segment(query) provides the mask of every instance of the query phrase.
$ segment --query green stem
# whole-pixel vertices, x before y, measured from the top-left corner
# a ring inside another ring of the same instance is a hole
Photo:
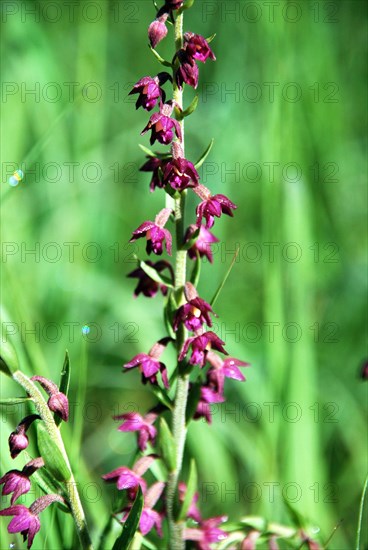
[[[176,462],[174,471],[169,476],[167,492],[168,516],[170,531],[170,549],[175,550],[183,550],[185,546],[183,539],[184,522],[176,522],[174,515],[174,505],[177,492],[177,487],[182,465],[187,430],[186,425],[186,410],[189,386],[189,376],[179,372],[178,377],[172,422],[173,435],[176,446]],[[187,251],[182,249],[184,237],[184,216],[186,192],[184,190],[176,200],[174,206],[175,216],[176,248],[175,275],[175,294],[178,307],[184,302],[184,286],[186,282],[186,269]],[[177,51],[183,47],[183,13],[179,11],[175,23],[175,46]],[[181,327],[177,334],[177,350],[178,356],[187,336],[186,327]],[[179,107],[183,109],[183,91],[177,87],[174,79],[174,90],[173,99]],[[182,138],[181,145],[184,153],[184,120],[180,120]]]
[[[52,414],[47,405],[41,393],[32,381],[22,372],[18,370],[12,373],[13,379],[24,388],[28,395],[33,399],[37,411],[44,423],[50,438],[58,447],[70,471],[72,471],[70,465],[69,459],[65,449],[63,441],[59,430],[56,425]],[[87,527],[85,517],[73,473],[70,478],[65,484],[65,488],[71,510],[81,544],[82,550],[93,550],[92,544]]]

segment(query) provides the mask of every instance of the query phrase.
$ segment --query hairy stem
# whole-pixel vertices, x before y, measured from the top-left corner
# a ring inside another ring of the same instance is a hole
[[[47,405],[41,393],[34,383],[22,372],[18,370],[11,374],[13,379],[24,388],[28,395],[33,399],[37,411],[44,423],[50,438],[58,447],[70,471],[72,471],[70,465],[69,459],[65,449],[63,441],[59,430],[56,425],[52,414]],[[68,500],[80,541],[82,550],[93,550],[92,544],[87,527],[85,517],[76,483],[72,473],[71,477],[65,484],[65,488]]]
[[[176,447],[176,462],[174,471],[170,473],[167,492],[169,526],[170,530],[170,549],[175,550],[182,550],[185,546],[183,539],[183,522],[176,522],[174,516],[174,505],[177,492],[178,481],[182,466],[185,442],[187,433],[186,424],[186,409],[189,385],[189,376],[179,372],[178,377],[172,423],[172,429]],[[175,293],[178,307],[184,302],[184,286],[186,282],[186,266],[187,252],[182,249],[184,237],[184,216],[186,191],[183,191],[175,201],[175,221],[176,243],[175,280]],[[175,23],[175,47],[177,52],[183,45],[183,12],[178,13]],[[174,93],[173,98],[179,108],[183,109],[183,91],[176,86],[174,74]],[[179,353],[187,336],[187,330],[182,325],[177,334],[177,353]],[[181,145],[184,153],[184,120],[181,120],[182,138]]]

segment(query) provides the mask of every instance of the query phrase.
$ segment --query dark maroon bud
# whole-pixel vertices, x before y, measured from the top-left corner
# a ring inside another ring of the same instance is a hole
[[[38,415],[29,415],[22,420],[17,427],[15,431],[10,434],[8,442],[11,456],[13,459],[17,457],[20,453],[20,452],[28,447],[29,441],[26,432],[33,421],[42,418]]]
[[[160,16],[151,23],[148,29],[148,35],[151,47],[154,48],[156,47],[158,43],[166,37],[167,33],[166,21],[168,17],[168,13],[164,13],[164,14]]]
[[[56,384],[50,380],[45,378],[41,376],[33,376],[30,380],[38,382],[49,395],[49,399],[47,403],[49,409],[60,417],[64,421],[68,421],[69,409],[68,400],[66,395],[64,393],[60,392]]]
[[[176,81],[179,88],[182,89],[184,82],[195,89],[196,89],[198,85],[199,75],[199,71],[197,66],[194,60],[191,56],[187,54],[185,50],[178,50],[177,57],[179,61],[180,65],[176,73]]]

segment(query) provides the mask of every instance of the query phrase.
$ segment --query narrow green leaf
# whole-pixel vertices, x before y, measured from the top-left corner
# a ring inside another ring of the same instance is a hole
[[[192,419],[195,412],[197,408],[198,403],[200,399],[201,391],[201,384],[199,383],[194,383],[191,387],[188,397],[187,407],[186,410],[186,423],[188,424]]]
[[[43,422],[37,422],[37,434],[38,448],[48,470],[58,481],[66,481],[70,479],[71,473],[57,444],[51,439]]]
[[[173,292],[170,292],[165,309],[164,310],[164,319],[167,331],[168,331],[169,336],[175,340],[176,338],[176,334],[172,327],[173,317],[174,312],[177,310],[177,306],[174,294]]]
[[[191,283],[196,287],[197,287],[200,278],[201,268],[201,259],[199,254],[197,250],[196,256],[197,255],[191,275],[190,280]]]
[[[172,434],[167,423],[164,418],[160,418],[160,429],[159,444],[162,453],[163,459],[169,471],[170,472],[174,471],[176,466],[176,447],[174,439]]]
[[[192,459],[190,465],[189,475],[188,477],[187,488],[183,504],[180,511],[178,519],[180,521],[185,521],[190,506],[192,502],[194,496],[197,489],[197,481],[198,481],[196,465],[194,459]]]
[[[152,385],[151,388],[150,388],[160,402],[164,405],[170,410],[172,410],[174,405],[170,398],[169,397],[164,390],[157,386]]]
[[[304,517],[292,506],[288,500],[284,498],[284,503],[287,509],[288,514],[294,526],[296,526],[299,528],[304,530],[306,527],[306,521]]]
[[[149,266],[146,262],[142,261],[140,261],[140,266],[143,270],[150,278],[156,282],[164,285],[170,288],[173,288],[173,284],[171,279],[168,277],[157,272],[153,267]]]
[[[157,51],[150,46],[149,47],[149,48],[159,62],[163,65],[168,67],[172,67],[173,66],[172,63],[169,62],[165,60],[159,55]]]
[[[0,363],[0,371],[9,376],[12,376],[12,373],[19,369],[19,363],[18,358],[16,352],[14,348],[10,342],[7,334],[3,332],[3,329],[1,329],[1,340]]]
[[[197,169],[200,168],[205,161],[210,152],[212,148],[214,143],[214,139],[212,138],[210,143],[207,148],[202,155],[195,164],[195,168]]]
[[[196,0],[186,0],[183,5],[181,9],[183,10],[188,9],[192,7],[195,1]]]
[[[212,42],[215,37],[216,37],[216,33],[214,33],[214,34],[207,38],[206,39],[206,40],[208,43]]]
[[[139,485],[137,492],[135,500],[128,517],[123,526],[123,529],[121,534],[115,542],[112,550],[128,550],[129,547],[133,539],[138,527],[144,503],[143,494],[140,486]]]
[[[156,154],[151,150],[145,146],[141,144],[139,144],[139,146],[143,152],[147,155],[151,157],[156,157]]]
[[[239,246],[236,250],[230,265],[223,279],[215,293],[210,303],[212,307],[217,300],[231,272],[236,260],[240,250]]]
[[[68,396],[69,387],[71,371],[70,368],[70,362],[69,357],[68,350],[66,350],[64,361],[61,373],[59,386],[59,390],[67,396]],[[61,417],[54,413],[54,420],[56,425],[59,426],[62,421]]]
[[[190,116],[196,109],[198,105],[199,100],[198,95],[196,95],[188,107],[182,112],[181,117],[184,118]]]
[[[21,397],[17,398],[8,398],[0,399],[0,405],[11,405],[24,403],[28,401],[33,401],[33,399],[29,397]]]
[[[151,542],[147,539],[143,537],[142,538],[142,545],[150,550],[159,550],[157,546],[156,546]]]
[[[362,528],[363,518],[363,513],[365,498],[368,486],[368,475],[365,480],[365,482],[362,493],[359,510],[359,515],[357,531],[356,544],[356,550],[360,550],[361,528]]]

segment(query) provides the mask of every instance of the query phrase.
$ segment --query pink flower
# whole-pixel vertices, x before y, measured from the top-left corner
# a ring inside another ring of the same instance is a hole
[[[213,261],[213,254],[211,249],[211,245],[220,241],[203,225],[201,225],[199,231],[198,237],[192,246],[188,249],[188,255],[190,259],[197,259],[197,252],[200,257],[207,257],[207,258],[211,264]],[[185,235],[185,242],[189,242],[194,233],[199,229],[195,224],[189,226]]]
[[[149,255],[152,251],[157,255],[161,255],[163,251],[163,244],[166,240],[166,250],[169,255],[171,255],[172,247],[172,238],[170,232],[166,229],[164,227],[171,213],[171,209],[163,209],[156,217],[155,222],[149,221],[144,222],[134,231],[130,242],[133,242],[140,238],[146,238],[147,240],[146,250]]]
[[[161,361],[160,363],[159,358],[163,352],[168,342],[168,338],[165,338],[156,343],[150,350],[149,354],[141,353],[137,355],[129,362],[123,366],[128,369],[138,367],[142,375],[144,384],[148,381],[152,384],[157,385],[157,373],[160,372],[164,386],[168,389],[169,385],[166,366]]]
[[[44,462],[41,457],[30,461],[24,467],[22,471],[16,470],[12,470],[6,473],[0,480],[0,485],[4,484],[2,491],[2,495],[8,495],[12,492],[11,503],[13,505],[15,500],[23,494],[29,492],[31,485],[29,478],[36,470],[44,466]]]
[[[137,489],[140,484],[141,487],[144,494],[146,490],[146,482],[141,476],[147,471],[155,459],[157,455],[149,455],[143,457],[136,462],[132,469],[130,469],[124,466],[116,469],[109,473],[102,476],[105,481],[108,482],[116,483],[117,489],[121,490],[128,489]]]
[[[154,445],[157,431],[153,424],[156,420],[158,415],[152,412],[143,417],[138,413],[128,413],[113,417],[117,420],[124,419],[124,423],[119,426],[118,430],[124,432],[131,432],[138,431],[138,445],[141,451],[145,451],[147,447],[147,443],[150,442]]]
[[[205,63],[208,58],[212,60],[217,60],[209,45],[207,41],[200,35],[195,34],[190,32],[184,33],[184,48],[187,54],[196,60]]]
[[[238,367],[249,367],[250,364],[234,358],[227,358],[224,360],[216,354],[210,351],[207,355],[207,360],[212,366],[207,373],[207,378],[208,384],[218,392],[223,393],[225,377],[234,379],[240,381],[245,381],[246,379]]]
[[[199,528],[189,528],[185,529],[184,534],[185,541],[186,540],[196,541],[196,547],[200,550],[211,550],[211,544],[217,543],[222,541],[228,537],[228,534],[223,530],[218,528],[218,525],[227,520],[226,516],[220,516],[201,521]]]
[[[164,14],[155,19],[150,25],[148,29],[148,35],[150,43],[152,48],[155,48],[159,42],[160,42],[166,37],[167,33],[166,22],[168,14],[164,13]]]
[[[20,532],[23,536],[25,541],[28,537],[27,548],[30,549],[32,545],[34,537],[40,529],[40,521],[38,515],[33,513],[26,507],[22,505],[15,505],[0,511],[0,516],[7,516],[12,515],[14,516],[7,528],[9,533],[14,534]]]
[[[181,128],[179,122],[171,117],[173,106],[168,103],[161,105],[159,113],[154,113],[150,118],[148,123],[141,133],[143,135],[150,130],[152,131],[150,142],[152,146],[156,140],[165,145],[171,143],[174,138],[174,132],[179,139],[182,140]]]
[[[127,275],[131,278],[137,278],[138,282],[137,286],[134,292],[134,296],[137,297],[141,293],[145,296],[150,298],[155,296],[159,290],[160,290],[165,297],[168,289],[166,285],[157,282],[150,278],[142,268],[138,268]],[[161,260],[155,263],[148,261],[146,263],[148,266],[153,268],[159,274],[167,268],[173,281],[174,274],[170,263],[164,260]]]
[[[216,392],[213,388],[206,386],[202,386],[200,392],[200,399],[197,406],[195,413],[193,417],[195,420],[200,418],[204,418],[210,425],[212,421],[211,409],[210,404],[215,403],[221,403],[225,400],[222,394]]]
[[[142,107],[148,111],[151,111],[155,106],[157,102],[160,98],[165,98],[165,94],[160,86],[166,82],[171,76],[167,73],[163,72],[153,78],[148,76],[144,77],[137,82],[133,87],[129,95],[138,94],[138,98],[136,104],[136,108]]]
[[[201,521],[201,515],[199,510],[197,504],[199,498],[199,494],[197,491],[194,495],[190,505],[187,513],[187,517],[192,519],[198,523]],[[183,504],[187,490],[187,485],[183,482],[179,482],[178,486],[179,500]]]
[[[190,346],[193,349],[189,363],[193,365],[198,365],[201,367],[205,366],[208,351],[213,348],[227,355],[226,351],[223,347],[224,343],[217,335],[211,331],[208,331],[201,335],[187,339],[184,344],[179,356],[179,360],[182,361],[185,357]]]
[[[139,528],[141,532],[144,536],[150,532],[153,527],[156,527],[157,532],[161,538],[162,536],[162,522],[161,515],[157,511],[153,510],[153,508],[161,496],[166,483],[160,482],[156,482],[148,489],[145,495],[144,500],[144,505],[139,524]]]

